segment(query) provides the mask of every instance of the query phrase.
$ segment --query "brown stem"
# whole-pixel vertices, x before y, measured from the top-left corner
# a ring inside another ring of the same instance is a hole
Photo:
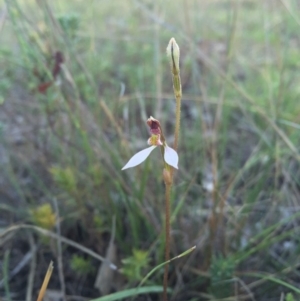
[[[165,248],[165,261],[169,261],[170,257],[170,204],[171,188],[172,184],[166,183],[165,182],[166,187],[165,196],[166,200],[165,201]],[[163,300],[166,301],[168,300],[167,294],[168,280],[168,272],[169,266],[168,262],[165,266],[164,270],[164,274],[163,287],[164,288],[163,295]]]

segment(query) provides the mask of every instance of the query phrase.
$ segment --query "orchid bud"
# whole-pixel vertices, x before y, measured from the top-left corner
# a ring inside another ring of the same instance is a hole
[[[167,55],[169,58],[172,71],[172,72],[174,75],[179,73],[179,62],[180,52],[179,47],[174,38],[171,38],[167,47]]]

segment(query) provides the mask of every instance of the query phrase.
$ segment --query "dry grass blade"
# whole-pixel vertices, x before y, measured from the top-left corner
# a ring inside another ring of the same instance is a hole
[[[50,279],[53,271],[53,262],[51,261],[50,263],[46,274],[41,288],[38,296],[37,301],[42,301]]]
[[[100,105],[103,110],[111,123],[114,127],[119,137],[124,145],[127,145],[127,141],[124,139],[123,135],[122,130],[119,125],[115,118],[114,118],[113,114],[106,104],[103,100],[100,100]]]
[[[94,287],[98,289],[103,295],[107,295],[111,290],[113,286],[113,281],[114,271],[106,264],[101,264],[101,266],[98,271],[98,274],[96,280],[94,284]],[[106,253],[106,257],[105,257],[108,261],[112,262],[116,261],[117,251],[117,249],[114,241],[115,239],[115,235],[116,219],[114,216],[113,221],[113,222],[110,241]]]

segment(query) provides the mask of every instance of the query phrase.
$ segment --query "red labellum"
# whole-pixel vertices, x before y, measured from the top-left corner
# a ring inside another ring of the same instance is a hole
[[[160,135],[161,133],[161,127],[159,121],[155,119],[151,116],[147,121],[147,123],[150,128],[150,133],[156,135]]]

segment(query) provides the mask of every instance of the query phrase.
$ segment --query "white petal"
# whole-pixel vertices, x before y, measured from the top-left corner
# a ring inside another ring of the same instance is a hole
[[[143,150],[135,154],[122,169],[122,170],[134,167],[138,165],[143,162],[143,161],[147,159],[148,155],[149,156],[153,149],[154,149],[158,146],[150,146],[150,147]]]
[[[164,152],[164,159],[166,163],[175,168],[178,169],[178,162],[179,160],[177,152],[173,149],[167,146],[166,145]]]

